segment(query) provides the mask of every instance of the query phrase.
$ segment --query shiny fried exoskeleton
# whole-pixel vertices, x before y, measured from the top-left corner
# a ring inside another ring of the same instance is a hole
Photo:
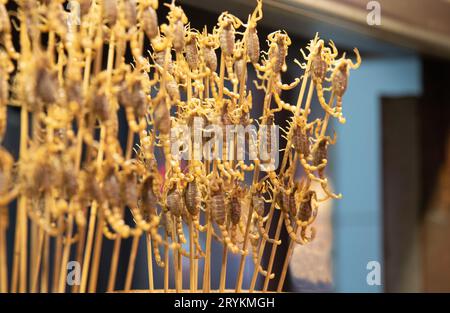
[[[270,114],[263,123],[263,126],[260,131],[260,137],[259,141],[263,148],[262,153],[260,153],[260,159],[263,163],[271,161],[272,151],[273,146],[272,148],[273,143],[272,138],[273,134],[272,132],[274,124],[274,118],[273,114]]]
[[[287,187],[284,187],[282,192],[279,195],[279,200],[280,208],[284,211],[282,212],[287,212],[292,214],[295,215],[297,210],[295,198],[295,188],[287,189],[288,190],[284,189]]]
[[[239,197],[233,196],[230,198],[230,204],[229,202],[230,208],[230,220],[233,225],[237,225],[239,223],[241,216],[241,205]]]
[[[122,181],[122,189],[121,187],[123,201],[129,208],[133,209],[137,206],[138,196],[138,186],[136,173],[131,172],[124,174]]]
[[[119,93],[119,102],[123,104],[125,107],[127,118],[129,125],[132,129],[139,128],[136,124],[135,118],[137,117],[139,119],[144,118],[147,112],[147,99],[142,87],[141,82],[137,80],[132,82],[130,87],[128,84],[123,84],[126,86],[122,86],[121,90]]]
[[[251,204],[253,208],[255,219],[256,224],[258,231],[262,238],[268,242],[271,243],[278,245],[281,244],[281,240],[275,240],[269,237],[269,235],[264,227],[264,216],[265,201],[261,191],[257,191],[253,193],[251,200]]]
[[[37,157],[34,165],[34,169],[32,175],[32,181],[34,186],[38,192],[46,193],[44,192],[50,192],[51,188],[59,184],[61,180],[60,179],[60,173],[57,167],[56,158],[51,155],[44,157],[40,154],[44,152],[40,149],[37,153]]]
[[[142,18],[143,28],[145,33],[149,39],[151,39],[155,38],[158,34],[159,30],[158,29],[158,19],[157,14],[155,10],[152,6],[147,6],[144,10],[142,14]]]
[[[92,111],[97,118],[101,121],[103,122],[108,120],[109,118],[109,102],[105,94],[96,94],[91,100]]]
[[[245,69],[247,65],[247,61],[245,59],[242,55],[238,55],[240,56],[236,58],[234,65],[234,71],[238,79],[243,81],[245,84],[245,82],[247,78]],[[244,74],[245,72],[245,76]]]
[[[182,197],[181,193],[175,188],[171,190],[170,190],[167,195],[167,206],[172,215],[176,217],[180,217],[182,213],[183,206]]]
[[[197,69],[199,65],[199,55],[197,45],[197,39],[194,33],[189,33],[186,39],[185,52],[185,58],[191,71]]]
[[[227,217],[226,207],[225,196],[224,192],[221,186],[215,190],[211,190],[210,200],[209,203],[212,214],[212,218],[214,222],[216,222],[219,227],[222,234],[224,244],[234,253],[239,253],[243,254],[246,252],[241,250],[233,243],[228,231],[226,223]]]
[[[153,189],[153,182],[154,180],[152,176],[148,176],[143,182],[141,186],[140,193],[140,199],[141,199],[140,203],[142,212],[145,219],[148,220],[152,217],[156,215],[156,209],[157,199]]]
[[[288,190],[284,189],[281,195],[280,200],[280,204],[287,233],[292,240],[299,244],[305,244],[303,238],[297,238],[296,233],[292,225],[292,221],[296,218],[297,213],[297,209],[295,196],[296,188],[294,187]]]
[[[323,59],[322,55],[322,51],[323,47],[319,46],[315,54],[312,59],[311,64],[311,71],[312,79],[317,83],[321,83],[325,78],[328,69],[328,65],[326,61],[326,60]]]
[[[96,175],[97,171],[92,167],[89,167],[81,171],[80,176],[81,183],[80,187],[81,201],[84,206],[88,206],[92,201],[96,201],[98,203],[102,203],[104,199],[104,194]]]
[[[154,52],[154,57],[153,57],[156,64],[160,66],[159,70],[162,72],[164,68],[166,60],[166,53],[165,49],[163,50]],[[175,66],[173,61],[172,59],[172,55],[170,54],[168,54],[167,67],[167,72],[172,75],[173,75]]]
[[[308,190],[304,196],[304,198],[301,202],[299,207],[298,210],[297,218],[302,222],[308,222],[311,218],[313,214],[313,209],[312,204],[311,202],[313,198],[316,198],[316,192],[312,190]]]
[[[259,39],[256,28],[257,26],[257,22],[262,19],[262,0],[258,0],[256,8],[252,14],[249,19],[245,36],[246,36],[246,49],[247,55],[251,63],[255,64],[259,61],[260,49],[260,44]]]
[[[175,101],[180,100],[180,93],[178,85],[174,77],[169,74],[168,76],[167,74],[167,79],[165,87],[168,94],[171,99],[171,100]]]
[[[168,211],[163,211],[162,214],[161,224],[164,228],[167,237],[172,237],[173,226],[174,228],[172,217],[170,211],[166,210]]]
[[[123,7],[125,15],[125,19],[127,23],[126,27],[131,27],[136,25],[137,19],[137,8],[136,1],[134,0],[123,0]]]
[[[210,202],[213,219],[218,225],[224,225],[226,220],[225,201],[225,199],[224,194],[222,190],[218,190],[218,191],[213,192],[211,196],[211,202]]]
[[[200,244],[199,239],[199,231],[203,231],[207,229],[199,224],[199,216],[201,201],[201,193],[195,180],[189,182],[184,190],[184,201],[187,211],[191,216],[192,221],[194,228],[192,233],[193,235],[193,240],[197,254],[196,258],[202,257],[205,255]]]
[[[256,64],[259,60],[260,51],[260,47],[259,38],[257,32],[256,27],[250,27],[248,28],[247,39],[247,43],[246,41],[247,47],[247,55],[251,62]]]
[[[300,226],[300,237],[299,241],[305,243],[309,242],[314,239],[316,232],[314,227],[310,228],[310,233],[309,237],[306,232],[309,227],[315,219],[317,215],[317,206],[314,206],[312,201],[314,200],[317,201],[317,196],[315,191],[311,190],[307,190],[303,195],[298,211],[297,219],[296,223],[299,228]]]
[[[317,91],[317,96],[320,104],[325,111],[334,117],[338,118],[341,123],[345,123],[345,118],[343,118],[341,113],[329,107],[324,96],[324,90],[329,90],[329,88],[324,89],[322,85],[325,80],[329,80],[326,75],[332,64],[333,64],[338,53],[337,49],[332,41],[330,41],[330,47],[325,47],[323,40],[314,40],[308,47],[310,53],[307,57],[302,51],[304,58],[310,62],[310,70],[311,76]],[[303,63],[302,68],[306,69],[307,66]]]
[[[65,194],[68,199],[71,199],[77,195],[79,189],[79,185],[76,172],[75,171],[74,167],[70,165],[70,166],[64,168],[62,175],[63,177],[63,181],[62,179]]]
[[[219,37],[220,45],[222,52],[225,56],[232,56],[234,52],[235,38],[235,31],[232,19],[228,17],[228,13],[223,13],[219,18]]]
[[[231,230],[230,228],[232,243],[236,245],[237,237],[237,231],[239,226],[240,228],[241,222],[242,208],[244,204],[243,202],[246,196],[246,190],[242,185],[238,184],[235,190],[231,191],[228,201],[228,213],[229,219],[231,223]]]
[[[183,232],[182,218],[183,210],[183,198],[181,192],[175,187],[168,191],[166,198],[167,207],[171,215],[175,218],[176,228],[176,232],[179,239],[182,244],[186,242]]]
[[[334,144],[336,140],[336,134],[333,139],[328,136],[323,136],[319,137],[313,146],[312,150],[313,162],[313,166],[309,166],[305,168],[309,173],[308,175],[311,179],[320,181],[321,186],[323,190],[326,194],[328,198],[334,198],[338,199],[342,197],[342,194],[337,195],[333,193],[328,189],[328,185],[327,180],[325,177],[325,168],[327,164],[328,150],[328,144]],[[317,170],[319,178],[317,178],[309,172]]]
[[[43,103],[47,104],[54,103],[56,99],[58,91],[58,87],[57,72],[50,69],[49,61],[46,57],[42,57],[42,59],[38,61],[36,72],[36,78],[35,92],[37,96]]]
[[[159,101],[154,109],[153,114],[154,125],[157,131],[158,130],[161,134],[165,135],[169,134],[171,125],[170,114],[166,104],[166,101],[164,99]]]
[[[249,233],[250,241],[252,248],[252,259],[255,266],[258,266],[258,272],[265,277],[267,277],[268,273],[266,270],[265,271],[259,263],[258,265],[258,248],[260,240],[261,239],[258,232],[257,220],[254,220],[251,225],[251,229]],[[269,278],[272,279],[276,276],[272,273]]]
[[[259,216],[263,216],[264,214],[264,210],[265,204],[264,199],[260,192],[255,192],[252,196],[251,203],[253,207],[254,212]]]
[[[74,111],[79,111],[77,110],[81,105],[83,101],[83,96],[81,88],[81,82],[73,79],[67,79],[65,83],[65,92],[69,103],[73,103],[77,106],[76,107]]]
[[[174,38],[173,42],[173,46],[176,52],[181,53],[184,47],[185,42],[184,39],[185,32],[184,30],[184,26],[181,20],[177,20],[174,25],[173,32]]]
[[[117,0],[103,0],[103,17],[105,21],[105,23],[109,26],[113,26],[116,24],[118,17],[118,5]]]
[[[186,207],[188,211],[191,215],[196,216],[199,212],[199,207],[201,199],[197,184],[195,180],[188,183],[184,191],[184,196]]]
[[[132,86],[131,94],[131,98],[130,98],[135,115],[139,118],[140,118],[144,117],[147,111],[147,107],[146,96],[142,88],[142,86],[139,82],[135,82]]]
[[[215,72],[218,64],[217,60],[217,56],[215,51],[218,47],[218,45],[216,37],[210,34],[206,34],[206,29],[198,36],[201,55],[203,61],[206,66],[211,72]]]
[[[329,138],[325,137],[319,140],[316,144],[316,146],[313,155],[313,164],[314,166],[318,166],[323,163],[323,160],[327,160],[328,156],[328,152],[327,149]],[[320,169],[319,172],[320,177],[324,176],[323,175],[323,169]]]
[[[172,42],[174,50],[178,53],[181,53],[184,47],[185,43],[185,31],[184,26],[188,21],[188,20],[181,7],[174,5],[174,1],[170,4],[164,4],[171,9],[169,10],[168,18],[170,22],[170,31],[172,38],[173,36]]]
[[[281,72],[281,71],[285,72],[287,68],[286,63],[286,58],[288,51],[288,47],[291,43],[291,41],[287,34],[286,34],[279,31],[269,34],[268,38],[270,43],[269,54],[269,60],[272,66],[272,71],[275,75]]]
[[[91,7],[92,3],[92,0],[78,0],[77,2],[79,3],[80,7],[80,15],[82,16],[86,15],[89,11]]]
[[[113,208],[118,208],[121,204],[121,192],[120,181],[116,172],[113,168],[109,167],[111,168],[107,168],[103,182],[103,193],[110,206]]]
[[[308,137],[308,136],[305,130],[301,127],[297,125],[294,128],[292,138],[292,142],[295,150],[299,155],[303,155],[304,158],[307,158],[309,156],[310,152]]]
[[[217,67],[217,56],[213,48],[208,46],[206,46],[202,48],[203,57],[206,65],[212,72],[216,71]]]
[[[345,63],[341,65],[343,66],[338,67],[338,68],[335,72],[332,79],[332,87],[337,97],[342,97],[345,92],[347,88],[348,81],[347,74],[347,64]],[[337,102],[340,104],[341,106],[341,102]]]
[[[350,69],[358,69],[361,63],[361,58],[358,49],[355,48],[354,51],[356,55],[356,63],[353,63],[350,59],[346,59],[344,55],[341,59],[336,61],[337,63],[333,72],[331,76],[331,81],[332,85],[331,88],[337,100],[335,105],[340,109],[342,106],[342,98],[344,94],[347,89],[349,73]]]
[[[235,28],[241,27],[242,22],[235,16],[227,12],[223,12],[218,19],[218,28],[214,31],[218,33],[220,46],[223,54],[227,57],[232,56],[234,52],[235,44]]]
[[[324,137],[323,137],[317,142],[317,146],[315,150],[315,152],[313,156],[313,164],[316,166],[321,164],[323,160],[327,159],[327,150],[328,138]]]

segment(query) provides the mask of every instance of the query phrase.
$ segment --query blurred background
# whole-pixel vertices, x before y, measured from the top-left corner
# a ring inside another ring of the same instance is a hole
[[[360,49],[363,62],[359,70],[351,71],[349,85],[343,100],[343,110],[347,120],[346,125],[332,124],[338,135],[337,145],[332,146],[328,171],[334,190],[344,195],[342,200],[331,202],[320,209],[317,224],[317,237],[310,245],[297,247],[294,253],[284,291],[395,292],[450,291],[450,98],[448,93],[450,89],[450,1],[446,0],[333,0],[264,0],[264,18],[258,25],[258,32],[263,50],[267,50],[266,35],[281,28],[288,32],[292,40],[288,56],[288,70],[282,77],[287,84],[302,74],[299,67],[293,63],[294,58],[301,60],[300,48],[304,48],[317,31],[325,41],[332,39],[340,51],[353,58],[353,47]],[[245,20],[255,6],[254,0],[230,0],[224,1],[187,0],[176,2],[182,5],[193,27],[200,29],[206,24],[210,31],[216,23],[219,13],[226,10]],[[135,289],[147,289],[146,254],[143,237],[138,255],[133,285]],[[105,239],[99,278],[99,291],[105,290],[109,271],[109,260],[113,242]],[[117,286],[123,286],[131,244],[127,239],[122,245]],[[9,134],[19,134],[19,109],[9,108]],[[287,235],[283,233],[284,242],[277,255],[274,270],[278,275],[285,255]],[[18,139],[13,135],[6,138],[5,145],[9,150],[17,153]],[[283,92],[283,100],[295,104],[298,90]],[[221,263],[222,246],[218,244],[214,247],[212,262]],[[237,270],[238,261],[238,257],[229,259],[229,280]],[[252,276],[251,263],[248,259],[244,284],[244,290]],[[212,273],[212,288],[217,288],[220,275],[218,271]],[[161,5],[158,11],[161,24],[165,19],[167,8]],[[276,117],[279,126],[286,126],[289,115]],[[312,108],[314,114],[324,114],[316,102]],[[255,90],[254,102],[262,101],[263,96]],[[8,233],[9,243],[13,242],[12,226]],[[370,279],[374,273],[380,275],[380,281]],[[227,287],[233,287],[232,281],[227,281]],[[126,141],[126,129],[121,135]],[[119,123],[126,124],[124,117]]]

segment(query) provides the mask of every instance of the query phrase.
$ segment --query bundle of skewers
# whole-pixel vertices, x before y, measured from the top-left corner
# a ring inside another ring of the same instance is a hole
[[[256,279],[263,278],[262,291],[269,291],[269,282],[275,277],[273,269],[282,228],[289,234],[287,251],[277,289],[282,292],[294,246],[309,244],[316,234],[313,224],[321,202],[342,197],[331,190],[326,174],[328,163],[327,150],[337,139],[326,131],[332,117],[345,124],[342,104],[350,69],[356,69],[362,61],[356,48],[356,62],[339,53],[333,42],[326,43],[316,35],[302,52],[303,61],[296,61],[303,75],[289,83],[283,82],[290,39],[284,31],[273,32],[267,37],[268,51],[261,51],[257,28],[263,16],[261,0],[245,22],[227,12],[221,13],[214,29],[192,29],[184,10],[173,2],[168,5],[167,21],[160,25],[157,18],[158,0],[70,0],[70,12],[62,0],[19,0],[15,12],[6,11],[7,0],[0,0],[0,144],[6,136],[16,136],[7,132],[7,105],[20,109],[20,150],[17,160],[0,145],[0,292],[96,292],[104,240],[114,241],[110,262],[107,291],[131,291],[140,237],[145,236],[149,292],[211,291],[211,271],[220,271],[219,292],[225,291],[227,279],[232,281],[236,292],[257,290]],[[124,287],[116,284],[121,245],[126,240],[132,241]],[[289,126],[280,132],[287,140],[279,163],[275,121],[276,113],[290,116]],[[74,261],[80,266],[79,283],[68,285],[68,263]],[[237,277],[227,277],[227,261],[232,253],[240,258]],[[216,265],[211,262],[213,240],[223,245],[222,263]],[[310,120],[311,102],[315,94],[323,111],[323,118]],[[282,91],[299,88],[298,101],[293,105],[282,100]],[[253,103],[252,84],[264,95],[262,103]],[[243,286],[244,269],[252,270],[250,286]],[[248,144],[247,158],[236,157],[243,142]],[[8,228],[14,228],[14,244],[5,240]],[[183,265],[189,263],[189,280],[183,282]],[[264,250],[271,252],[265,269],[262,262]],[[163,283],[154,279],[155,271],[163,271]],[[192,130],[195,126],[200,132],[209,134],[198,139]],[[129,135],[122,146],[118,136],[125,131]],[[251,118],[254,105],[262,114],[257,118]],[[253,82],[248,79],[249,70],[255,71],[257,79]],[[225,132],[240,127],[249,132]],[[322,189],[320,198],[313,184]],[[125,218],[132,213],[132,224]],[[304,175],[296,178],[298,168]]]

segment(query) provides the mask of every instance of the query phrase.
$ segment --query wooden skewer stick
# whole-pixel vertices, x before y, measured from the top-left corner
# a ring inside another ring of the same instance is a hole
[[[194,229],[192,221],[192,217],[189,214],[189,254],[190,274],[190,281],[189,279],[190,285],[190,292],[195,292],[196,287],[195,286],[195,277],[193,277],[197,274],[195,273],[194,260],[195,247],[194,242]]]
[[[141,237],[140,235],[134,235],[133,238],[128,267],[125,284],[125,291],[129,291],[131,289],[132,281],[135,265],[136,258],[138,249],[139,241]]]
[[[219,292],[224,292],[225,287],[226,283],[227,262],[228,254],[228,248],[225,242],[223,245],[222,263],[221,268],[219,287]]]
[[[90,273],[89,292],[96,292],[98,276],[98,272],[101,254],[102,245],[103,241],[103,235],[102,228],[103,230],[104,219],[103,210],[99,210],[98,213],[97,224],[96,228],[95,241],[94,253]]]
[[[61,263],[61,267],[59,277],[58,292],[62,293],[65,292],[66,278],[67,265],[69,261],[70,254],[71,242],[70,242],[73,230],[73,221],[74,217],[73,214],[69,214],[68,219],[68,228],[64,245],[64,249],[62,258]]]
[[[117,274],[117,270],[119,258],[119,253],[122,239],[120,235],[121,234],[117,234],[117,238],[114,240],[113,253],[111,259],[111,263],[109,275],[108,285],[107,290],[108,292],[112,292],[114,290]]]
[[[0,293],[8,293],[8,275],[7,254],[7,250],[6,231],[8,223],[8,208],[3,206],[0,210],[0,217],[4,221],[0,221]]]
[[[82,274],[80,286],[80,292],[85,294],[89,267],[89,265],[91,256],[94,233],[95,222],[97,211],[97,206],[98,208],[97,202],[93,202],[90,213],[88,233],[85,249],[85,251],[82,270]]]
[[[39,235],[38,239],[37,250],[38,252],[36,256],[37,258],[35,264],[36,268],[33,271],[33,275],[31,283],[31,292],[34,293],[36,292],[38,282],[39,272],[40,274],[41,259],[42,255],[41,253],[44,242],[44,233],[45,233],[44,229],[39,229]]]
[[[14,248],[13,267],[11,290],[13,292],[17,292],[17,286],[20,292],[26,292],[27,258],[27,215],[26,210],[27,200],[23,194],[19,195],[16,223],[15,244]],[[27,18],[24,12],[19,12],[20,28],[21,58],[22,64],[25,64],[31,52],[27,26]],[[21,104],[20,123],[21,127],[20,132],[20,149],[19,158],[26,155],[28,136],[28,107],[26,101],[22,101]]]
[[[79,238],[78,239],[78,243],[76,251],[76,255],[75,259],[76,261],[80,266],[81,269],[83,265],[83,251],[86,235],[87,228],[83,225],[78,225],[78,234]],[[71,288],[73,293],[77,293],[81,290],[80,289],[78,284],[73,284],[75,285]]]
[[[206,249],[205,253],[206,253],[204,261],[203,286],[203,292],[210,292],[210,272],[211,252],[212,230],[212,216],[211,209],[209,205],[207,205],[207,210],[206,214],[207,226],[206,245]]]
[[[153,269],[152,250],[151,234],[149,233],[146,234],[147,259],[147,263],[149,282],[149,290],[152,291],[154,290],[154,284]]]
[[[53,274],[52,291],[54,292],[58,292],[59,283],[59,279],[61,271],[59,270],[64,264],[62,263],[63,245],[63,236],[61,235],[62,236],[57,236],[55,244],[54,259],[53,264]],[[59,229],[62,229],[63,219],[64,218],[62,215],[58,218],[57,223]]]
[[[164,255],[164,292],[166,292],[167,293],[169,289],[169,253],[170,249],[168,245],[165,246]],[[166,231],[165,234],[165,241],[168,242],[168,237]]]

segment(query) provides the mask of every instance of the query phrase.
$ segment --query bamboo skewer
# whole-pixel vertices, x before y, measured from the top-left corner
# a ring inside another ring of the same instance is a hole
[[[85,248],[85,251],[83,263],[81,280],[80,287],[80,292],[85,294],[88,275],[89,266],[92,248],[94,232],[95,222],[96,218],[95,217],[97,213],[97,204],[98,203],[94,202],[91,208],[90,217],[87,240]]]
[[[0,221],[0,292],[4,293],[8,293],[8,275],[7,252],[7,246],[6,237],[7,221],[6,221],[8,213],[8,208],[4,207],[0,209],[0,216],[6,220],[4,221]]]
[[[125,291],[129,291],[131,288],[136,258],[139,242],[141,236],[137,235],[136,234],[133,238],[128,267],[126,279],[125,284]]]
[[[64,249],[62,258],[61,263],[61,267],[59,277],[58,292],[62,293],[65,291],[66,275],[67,265],[69,261],[70,250],[71,244],[70,242],[72,234],[73,228],[73,216],[71,213],[68,218],[68,228],[67,233],[65,238]]]
[[[190,276],[189,283],[190,288],[190,292],[195,292],[196,288],[195,283],[195,277],[196,275],[194,261],[194,255],[195,251],[193,234],[194,230],[193,228],[192,217],[189,216],[189,260]]]
[[[38,278],[39,276],[41,264],[41,259],[42,255],[41,253],[37,253],[37,258],[35,264],[36,268],[33,271],[33,277],[31,283],[31,292],[34,293],[37,291]],[[39,232],[38,246],[38,250],[36,251],[42,251],[42,249],[44,242],[44,234],[45,234],[44,230],[40,229]]]
[[[169,249],[167,246],[164,251],[164,292],[166,292],[167,293],[169,289]],[[165,233],[165,240],[167,241],[168,236]]]
[[[64,263],[62,261],[63,251],[63,236],[58,236],[55,241],[55,250],[53,262],[54,266],[53,273],[53,278],[51,290],[56,293],[58,289],[59,291],[59,276],[61,273],[60,269]],[[63,216],[60,216],[57,221],[58,228],[62,228],[63,218]]]
[[[152,251],[151,234],[147,233],[149,234],[146,234],[147,254],[148,272],[149,282],[149,290],[152,291],[154,290],[154,283],[153,270]]]
[[[226,282],[227,264],[228,252],[228,248],[225,243],[223,246],[223,250],[222,261],[220,277],[219,288],[219,292],[223,292],[225,288]]]

